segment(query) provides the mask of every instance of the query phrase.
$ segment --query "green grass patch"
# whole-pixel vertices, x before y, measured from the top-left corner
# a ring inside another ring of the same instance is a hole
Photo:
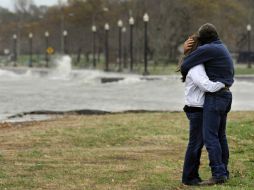
[[[180,75],[180,73],[175,71],[179,70],[178,69],[178,64],[177,60],[168,60],[164,58],[160,58],[155,61],[153,60],[148,61],[147,69],[150,75]],[[80,60],[81,61],[77,62],[77,57],[76,53],[71,55],[72,61],[72,67],[76,69],[93,69],[93,64],[92,55],[89,56],[89,61],[83,54]],[[254,63],[251,68],[248,68],[247,64],[235,64],[235,75],[254,75]],[[43,54],[33,54],[33,67],[46,67],[45,55]],[[135,61],[133,68],[133,73],[142,74],[144,73],[144,64],[143,60],[139,61]],[[18,57],[17,62],[18,66],[28,66],[30,61],[30,55],[22,55]],[[105,60],[103,54],[99,58],[96,63],[96,70],[105,70]],[[109,65],[109,70],[114,72],[118,72],[118,64],[113,61]],[[122,69],[124,73],[129,73],[130,64],[128,60],[126,61],[126,69],[122,63]],[[1,63],[6,66],[13,66],[13,64],[5,58],[1,58]],[[58,55],[54,55],[50,57],[49,67],[54,67],[54,61]]]
[[[159,190],[174,189],[222,189],[253,189],[254,167],[254,152],[253,145],[254,123],[253,112],[234,112],[229,115],[228,124],[228,138],[230,149],[230,162],[229,166],[231,177],[227,184],[208,187],[200,187],[190,188],[181,184],[181,177],[183,161],[188,139],[188,122],[184,113],[156,113],[122,114],[99,116],[69,116],[49,122],[37,122],[17,128],[2,128],[0,135],[1,143],[0,166],[0,189],[67,189],[86,189],[90,190],[123,189]],[[206,150],[204,148],[201,161],[200,174],[204,179],[211,177]]]
[[[249,68],[248,69],[247,64],[237,64],[235,67],[235,74],[240,75],[253,75],[254,73],[254,66],[253,64],[251,68]]]

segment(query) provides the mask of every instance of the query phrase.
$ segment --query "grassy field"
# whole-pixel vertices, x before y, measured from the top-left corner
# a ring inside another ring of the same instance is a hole
[[[249,68],[248,69],[247,64],[239,64],[235,66],[235,74],[242,75],[253,75],[254,73],[254,68],[253,64],[251,68]]]
[[[178,65],[175,63],[171,63],[171,64],[164,65],[166,64],[161,64],[155,65],[151,64],[148,66],[148,70],[151,75],[165,75],[180,74],[180,72],[176,72],[178,69]],[[254,75],[254,66],[251,67],[253,68],[247,68],[247,65],[245,64],[236,64],[235,67],[235,74],[238,75]],[[135,68],[137,73],[142,74],[144,69],[144,67],[143,65],[139,65]]]
[[[121,114],[98,116],[68,116],[50,121],[18,124],[0,124],[0,189],[6,190],[33,189],[47,189],[68,190],[72,189],[101,190],[125,190],[129,189],[152,190],[181,189],[194,189],[183,185],[180,181],[184,155],[188,137],[188,123],[183,113],[142,113],[138,114]],[[211,187],[193,188],[196,189],[238,189],[249,190],[254,189],[254,112],[234,112],[229,115],[228,136],[231,153],[230,164],[231,178],[226,184]],[[200,175],[205,179],[211,177],[205,149],[202,156]]]

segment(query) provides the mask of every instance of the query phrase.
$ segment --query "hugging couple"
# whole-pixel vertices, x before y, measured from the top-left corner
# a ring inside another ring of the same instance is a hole
[[[185,105],[184,110],[189,121],[189,141],[185,157],[182,179],[183,184],[188,185],[211,185],[225,183],[229,178],[228,164],[229,156],[229,151],[226,134],[226,127],[227,115],[231,108],[232,98],[232,94],[229,89],[232,85],[234,81],[234,68],[232,59],[228,50],[221,41],[214,25],[208,23],[201,26],[196,34],[190,37],[184,44],[184,52],[185,56],[180,65],[180,70],[182,74],[182,79],[185,83]],[[200,163],[201,152],[204,144],[208,153],[212,176],[209,180],[203,181],[200,177],[198,172]]]

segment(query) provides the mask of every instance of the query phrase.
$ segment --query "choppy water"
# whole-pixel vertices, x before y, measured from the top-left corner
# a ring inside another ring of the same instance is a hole
[[[55,69],[45,70],[39,72],[35,69],[26,69],[15,71],[9,71],[0,69],[0,120],[8,116],[23,112],[41,110],[64,111],[86,109],[90,109],[110,111],[139,110],[160,110],[177,111],[182,110],[184,99],[184,86],[180,81],[178,76],[162,77],[158,80],[142,80],[142,76],[125,74],[105,73],[100,71],[84,70],[71,70],[70,61],[66,58],[59,61]],[[247,80],[236,81],[232,90],[234,98],[232,110],[254,110],[254,82]],[[124,80],[117,82],[102,84],[100,81],[101,77],[124,77]]]

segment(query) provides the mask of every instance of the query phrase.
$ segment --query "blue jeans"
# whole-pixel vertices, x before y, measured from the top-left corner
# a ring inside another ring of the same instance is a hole
[[[203,113],[203,136],[205,145],[208,153],[212,175],[213,177],[218,179],[222,177],[228,177],[229,173],[227,169],[229,157],[229,151],[226,134],[226,127],[227,113],[230,111],[232,102],[232,95],[230,91],[222,91],[224,92],[210,93],[206,93]]]
[[[199,173],[198,173],[200,162],[201,153],[203,145],[203,137],[202,133],[203,119],[203,112],[196,112],[190,113],[192,112],[186,112],[186,114],[189,120],[190,129],[189,130],[189,141],[185,157],[182,180],[183,183],[187,184],[190,182],[199,178]]]

